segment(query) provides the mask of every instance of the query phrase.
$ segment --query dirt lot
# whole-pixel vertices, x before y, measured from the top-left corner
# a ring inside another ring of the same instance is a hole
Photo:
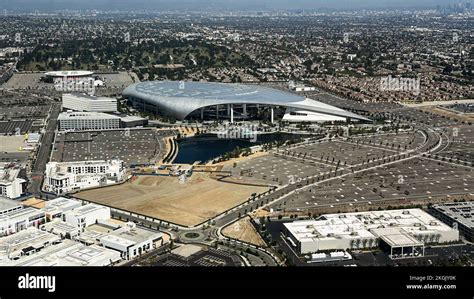
[[[254,227],[251,223],[249,217],[245,217],[224,228],[222,232],[225,236],[239,240],[259,246],[263,247],[266,246],[265,242],[257,232]]]
[[[152,176],[137,176],[131,182],[116,186],[80,192],[76,197],[101,204],[164,220],[186,226],[195,226],[247,200],[253,192],[260,193],[268,190],[268,187],[249,186],[220,182],[210,178],[208,174],[202,173],[195,174],[183,183],[176,177]]]
[[[24,143],[25,137],[22,135],[18,136],[0,136],[0,151],[2,152],[6,152],[10,153],[15,152],[20,152],[21,148],[25,146],[25,141]]]

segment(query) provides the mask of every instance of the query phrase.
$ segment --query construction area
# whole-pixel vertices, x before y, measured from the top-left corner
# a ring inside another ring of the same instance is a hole
[[[224,228],[222,231],[223,235],[235,239],[261,247],[265,247],[266,244],[260,235],[256,230],[254,226],[252,225],[250,217],[245,217],[241,219]]]
[[[248,200],[253,193],[259,194],[267,191],[269,187],[259,186],[253,186],[223,182],[213,179],[208,173],[196,173],[186,179],[168,176],[135,176],[128,182],[120,185],[85,191],[76,194],[75,197],[100,204],[184,226],[196,226]]]

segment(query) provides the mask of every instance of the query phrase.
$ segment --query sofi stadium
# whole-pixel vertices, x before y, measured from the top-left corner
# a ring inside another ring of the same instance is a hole
[[[123,96],[128,99],[134,108],[145,111],[155,113],[180,120],[189,119],[200,119],[204,120],[215,119],[226,119],[232,122],[253,119],[266,119],[272,122],[277,118],[289,121],[315,122],[336,121],[369,121],[368,119],[353,113],[292,93],[257,85],[232,84],[224,83],[186,82],[168,81],[149,81],[135,84],[130,86],[123,91]]]

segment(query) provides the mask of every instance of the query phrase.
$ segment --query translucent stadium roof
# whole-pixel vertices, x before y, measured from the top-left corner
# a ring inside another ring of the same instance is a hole
[[[157,106],[163,113],[181,120],[186,118],[189,114],[201,108],[217,105],[238,104],[256,104],[277,106],[281,106],[316,112],[324,114],[359,120],[369,120],[363,117],[329,105],[288,92],[256,85],[252,85],[221,83],[195,82],[161,81],[149,81],[134,84],[126,88],[123,92],[123,96],[128,98],[139,99],[147,103]]]
[[[135,90],[140,93],[154,96],[199,99],[214,99],[238,101],[254,101],[269,100],[276,103],[277,102],[286,103],[290,101],[303,101],[304,97],[287,92],[255,85],[232,84],[214,83],[190,82],[162,81],[152,81],[150,82],[144,82],[136,85]]]

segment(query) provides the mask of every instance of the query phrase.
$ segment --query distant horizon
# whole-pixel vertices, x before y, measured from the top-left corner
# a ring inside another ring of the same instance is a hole
[[[74,1],[66,0],[0,0],[0,10],[6,9],[13,12],[32,12],[36,10],[44,12],[50,12],[64,10],[75,10],[128,11],[133,10],[137,11],[141,10],[148,11],[169,11],[173,10],[186,12],[195,11],[203,12],[207,11],[211,12],[246,11],[302,10],[309,10],[324,9],[335,10],[388,9],[430,9],[435,8],[439,5],[443,6],[461,3],[472,3],[472,0],[418,0],[415,2],[411,0],[400,0],[396,1],[390,0],[295,0],[292,1],[284,0],[242,0],[237,2],[228,0],[140,0],[133,1],[129,0],[78,0]]]

